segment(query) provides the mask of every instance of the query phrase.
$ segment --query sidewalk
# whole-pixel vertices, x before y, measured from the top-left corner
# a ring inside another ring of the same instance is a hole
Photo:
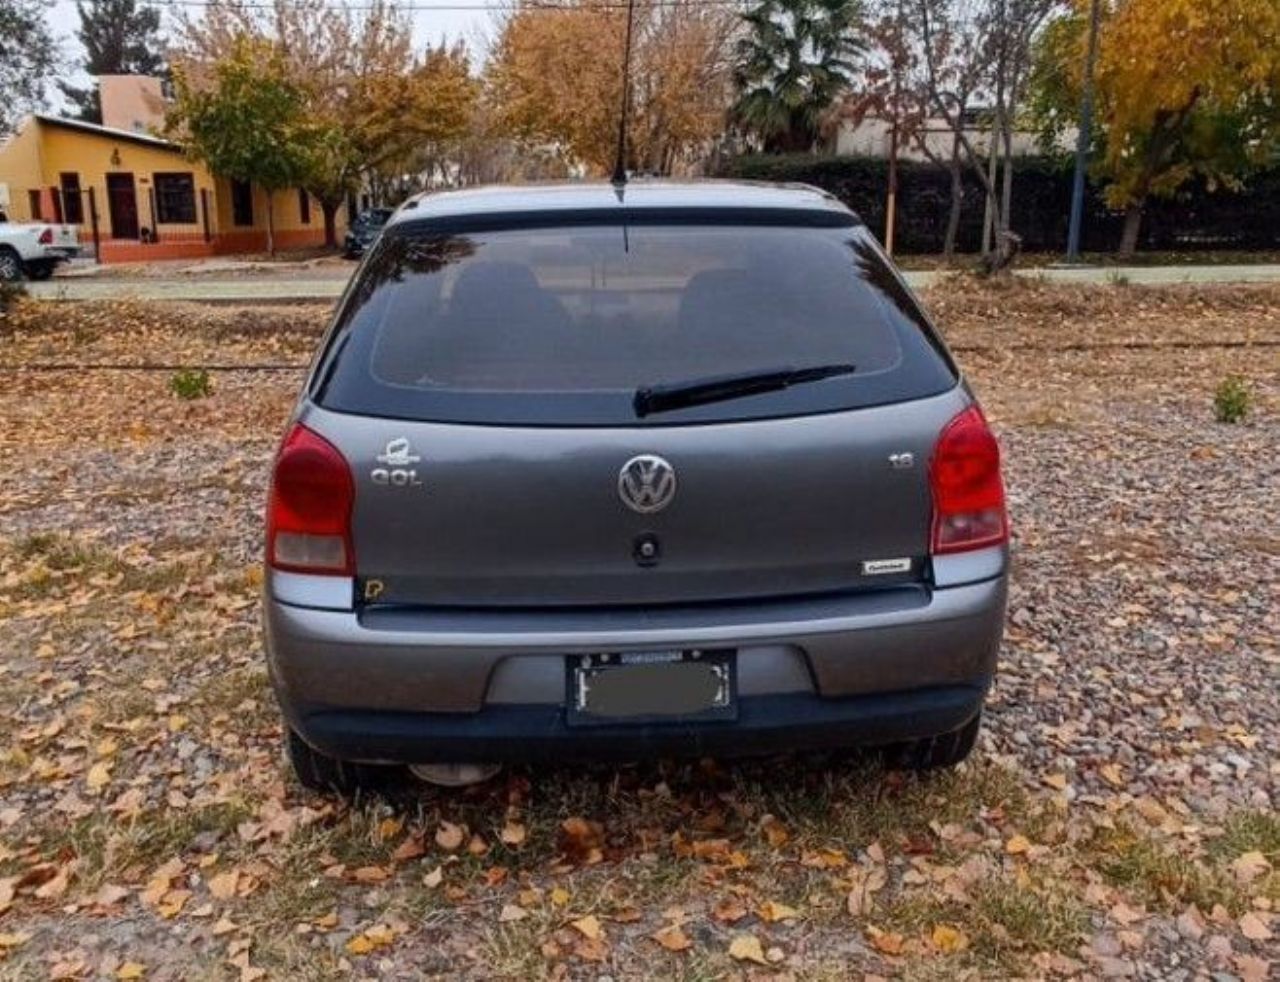
[[[349,274],[333,275],[328,275],[255,277],[196,276],[177,278],[122,278],[56,277],[49,281],[26,285],[31,296],[50,301],[69,301],[131,298],[223,304],[331,303],[339,297],[347,284]],[[1280,282],[1280,264],[1264,265],[1209,265],[1205,266],[1036,268],[1017,271],[1017,275],[1054,282],[1076,283],[1152,285]],[[903,274],[911,287],[928,287],[949,274],[941,271],[914,271]]]

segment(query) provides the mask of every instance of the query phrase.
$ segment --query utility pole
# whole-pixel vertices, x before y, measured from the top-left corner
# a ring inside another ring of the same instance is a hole
[[[1079,261],[1086,173],[1093,125],[1093,93],[1101,10],[1100,0],[1091,0],[1091,6],[1085,74],[1083,84],[1079,130],[1077,142],[1067,252],[1067,261],[1073,263]]]
[[[898,180],[899,119],[901,108],[901,85],[903,41],[903,0],[898,0],[897,11],[895,48],[893,55],[894,84],[892,98],[892,113],[888,178],[888,190],[886,210],[885,252],[892,258],[894,250]]]

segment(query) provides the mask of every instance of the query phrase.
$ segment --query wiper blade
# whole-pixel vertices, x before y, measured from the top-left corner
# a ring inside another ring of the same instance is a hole
[[[821,365],[803,368],[782,367],[758,372],[713,377],[642,387],[636,390],[633,402],[636,415],[642,417],[656,413],[721,401],[725,401],[788,388],[794,385],[808,383],[854,373],[857,369],[853,363]]]

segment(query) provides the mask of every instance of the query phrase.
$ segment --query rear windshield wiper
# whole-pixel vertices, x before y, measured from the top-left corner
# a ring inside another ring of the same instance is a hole
[[[705,378],[643,387],[636,390],[634,397],[634,409],[638,417],[682,408],[745,397],[853,373],[857,367],[852,364],[831,364],[802,368],[783,367],[756,372]]]

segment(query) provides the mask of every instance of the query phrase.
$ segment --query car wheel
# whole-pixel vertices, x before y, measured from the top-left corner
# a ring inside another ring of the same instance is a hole
[[[967,758],[975,745],[981,727],[982,715],[980,711],[975,717],[959,729],[952,732],[893,745],[884,751],[885,765],[892,770],[926,771],[953,767]]]
[[[0,249],[0,282],[16,282],[22,279],[22,263],[17,253],[12,248],[4,247]]]
[[[287,732],[286,752],[291,765],[300,783],[308,789],[321,792],[336,793],[345,797],[353,797],[359,793],[391,789],[404,779],[404,769],[399,767],[362,764],[339,760],[323,754],[311,747],[290,728]]]

